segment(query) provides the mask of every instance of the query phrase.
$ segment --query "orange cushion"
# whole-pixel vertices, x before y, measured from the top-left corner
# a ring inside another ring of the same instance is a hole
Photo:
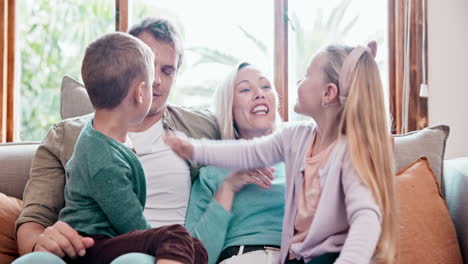
[[[18,257],[18,252],[16,240],[14,238],[14,234],[15,222],[19,215],[22,208],[22,201],[12,197],[10,197],[0,192],[0,258],[0,263],[11,263],[14,259]]]
[[[399,260],[398,263],[403,264],[424,263],[455,264],[462,263],[462,259],[455,229],[444,200],[442,197],[436,178],[426,157],[422,157],[409,165],[397,174],[397,191],[400,219]]]

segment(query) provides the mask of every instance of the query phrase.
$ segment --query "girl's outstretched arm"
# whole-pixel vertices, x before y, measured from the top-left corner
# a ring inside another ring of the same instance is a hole
[[[247,140],[242,139],[238,140],[187,140],[179,138],[173,135],[166,134],[164,139],[166,144],[170,146],[176,154],[182,158],[194,161],[203,164],[216,166],[233,169],[251,169],[262,168],[270,166],[284,160],[284,156],[283,132],[278,132],[264,137]]]
[[[180,158],[187,160],[192,160],[193,158],[193,145],[186,139],[181,138],[176,136],[175,134],[169,133],[165,133],[163,140]]]

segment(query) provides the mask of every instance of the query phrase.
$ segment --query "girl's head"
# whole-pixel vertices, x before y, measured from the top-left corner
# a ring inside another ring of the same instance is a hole
[[[349,95],[353,72],[356,67],[358,62],[365,61],[367,65],[371,63],[373,72],[369,76],[377,77],[371,86],[376,88],[371,90],[374,94],[382,92],[380,79],[377,66],[373,58],[375,56],[377,47],[375,42],[370,42],[368,48],[360,47],[353,48],[349,47],[332,45],[327,47],[313,58],[307,69],[306,73],[303,79],[298,82],[298,100],[294,110],[298,113],[316,118],[320,118],[329,109],[339,115],[344,108],[346,100]],[[346,63],[346,67],[343,67]]]
[[[215,112],[223,139],[249,138],[253,136],[259,136],[266,135],[274,131],[280,121],[280,117],[278,113],[278,102],[276,90],[272,86],[268,78],[259,70],[248,63],[243,62],[235,66],[233,70],[217,89],[215,96]]]
[[[375,255],[375,260],[391,264],[396,252],[396,236],[398,228],[395,216],[393,153],[384,100],[384,94],[377,64],[374,59],[376,51],[376,42],[371,42],[368,47],[352,47],[329,46],[312,60],[305,77],[300,83],[298,89],[298,102],[295,108],[296,112],[308,115],[318,120],[328,120],[322,116],[333,117],[337,124],[337,135],[345,136],[348,143],[350,156],[355,169],[360,178],[371,190],[375,199],[381,210],[382,218],[382,231],[379,243]]]
[[[324,69],[328,61],[327,55],[324,51],[315,56],[308,67],[304,78],[298,82],[298,97],[297,102],[294,108],[295,112],[318,119],[323,112],[324,108],[330,105],[335,106],[335,98],[338,94],[337,84],[330,81]]]

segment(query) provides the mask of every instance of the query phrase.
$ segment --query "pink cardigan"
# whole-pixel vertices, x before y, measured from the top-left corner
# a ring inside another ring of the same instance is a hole
[[[342,137],[331,152],[329,159],[319,171],[322,192],[315,216],[308,234],[303,243],[291,245],[294,229],[294,220],[297,213],[298,199],[303,179],[301,172],[304,168],[304,158],[315,132],[315,124],[311,122],[290,125],[271,135],[251,140],[212,141],[204,140],[193,140],[194,148],[194,161],[203,164],[207,164],[234,169],[250,169],[268,167],[279,162],[284,161],[286,165],[286,199],[281,248],[281,264],[285,261],[290,250],[297,256],[301,256],[307,262],[320,255],[331,252],[341,252],[335,263],[370,263],[380,236],[381,228],[381,214],[370,190],[358,177],[351,161],[347,148],[346,137]]]

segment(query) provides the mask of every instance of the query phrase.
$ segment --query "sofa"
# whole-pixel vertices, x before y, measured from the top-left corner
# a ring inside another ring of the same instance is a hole
[[[450,215],[450,220],[456,231],[456,238],[461,254],[468,259],[468,190],[468,163],[468,158],[444,160],[445,144],[449,131],[448,126],[438,126],[404,134],[395,136],[395,155],[397,171],[404,170],[412,161],[416,160],[421,156],[426,156],[438,188]],[[21,142],[19,143],[8,143],[0,144],[0,193],[5,197],[22,199],[23,191],[26,183],[29,178],[29,173],[35,150],[39,147],[39,142]],[[61,98],[61,112],[63,119],[90,113],[92,109],[83,86],[70,78],[65,77],[62,83]],[[11,234],[14,223],[3,224],[0,222],[1,235],[0,252],[0,263],[8,263],[6,258],[2,259],[2,254],[10,256],[10,261],[16,257],[14,248],[1,248],[5,239],[13,239]],[[11,218],[17,217],[18,212],[0,211],[0,214],[9,214]],[[431,203],[428,199],[422,203]],[[412,216],[417,219],[420,216]],[[406,232],[403,228],[400,232]],[[438,217],[434,215],[429,217]]]

